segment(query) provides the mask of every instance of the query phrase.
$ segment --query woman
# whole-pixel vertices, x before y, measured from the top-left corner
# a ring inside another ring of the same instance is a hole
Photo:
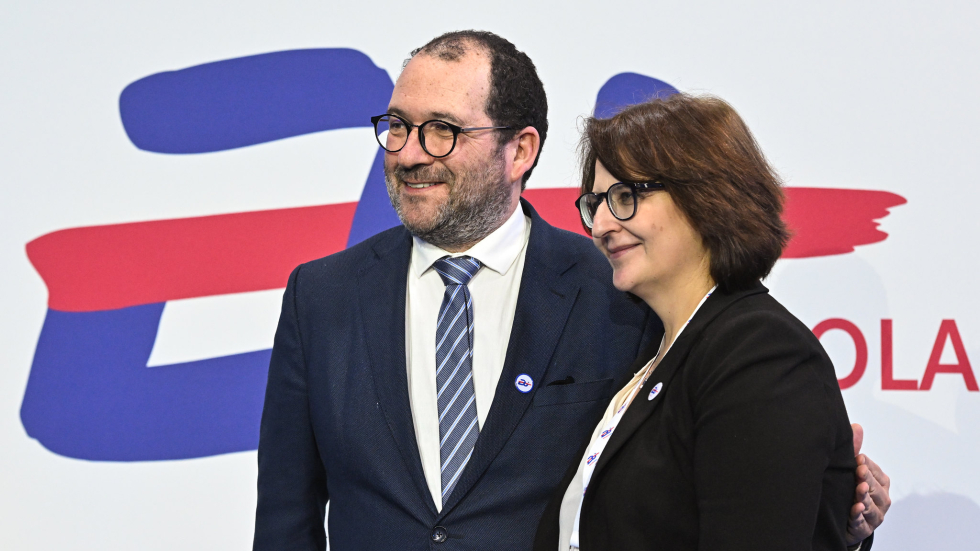
[[[851,429],[831,361],[809,329],[772,298],[760,281],[772,269],[789,236],[780,216],[783,198],[779,181],[737,113],[721,99],[680,94],[627,108],[611,119],[588,119],[583,136],[583,194],[578,203],[584,224],[613,267],[615,287],[645,301],[663,321],[665,334],[646,350],[634,366],[635,375],[613,399],[574,472],[570,472],[543,516],[534,547],[538,551],[660,549],[754,550],[845,549],[845,529],[854,488],[855,463]]]

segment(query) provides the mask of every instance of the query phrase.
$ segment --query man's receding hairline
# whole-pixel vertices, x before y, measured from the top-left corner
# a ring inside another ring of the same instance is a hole
[[[403,63],[403,70],[415,56],[423,55],[446,62],[461,62],[467,55],[482,55],[487,59],[488,63],[492,63],[492,55],[489,47],[470,37],[460,37],[421,47],[412,51],[409,58],[405,59]]]
[[[455,39],[468,42],[471,47],[462,51],[461,55],[448,59],[435,53],[429,51],[429,49],[419,48],[412,52],[412,56],[405,60],[403,67],[403,71],[410,61],[416,57],[423,55],[431,59],[439,60],[447,63],[451,62],[460,63],[469,55],[482,55],[486,61],[487,67],[487,96],[486,101],[489,101],[492,87],[493,87],[493,59],[491,50],[476,40],[469,38]],[[483,107],[484,114],[490,115],[487,111],[489,105],[485,104]]]

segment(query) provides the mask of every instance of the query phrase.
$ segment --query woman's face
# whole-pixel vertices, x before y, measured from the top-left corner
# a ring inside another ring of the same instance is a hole
[[[608,259],[614,271],[613,283],[618,290],[631,292],[650,303],[647,297],[653,293],[669,291],[677,287],[705,281],[708,276],[709,258],[699,236],[666,191],[651,191],[639,193],[635,217],[621,222],[611,214],[607,204],[600,205],[596,214],[592,231],[594,243]],[[594,193],[602,193],[618,181],[597,160]]]

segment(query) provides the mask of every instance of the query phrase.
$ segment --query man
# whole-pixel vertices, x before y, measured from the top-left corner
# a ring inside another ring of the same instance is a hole
[[[656,317],[612,288],[610,267],[587,239],[550,227],[520,195],[547,135],[547,102],[531,59],[494,34],[468,31],[443,35],[415,52],[396,83],[386,116],[375,117],[391,200],[404,226],[388,230],[345,251],[298,267],[290,276],[274,346],[261,431],[255,549],[324,549],[323,508],[329,499],[331,549],[530,549],[537,522],[549,497],[617,387],[642,343],[660,328]],[[869,533],[882,509],[861,486],[853,529]],[[865,472],[863,483],[887,498],[887,490]]]

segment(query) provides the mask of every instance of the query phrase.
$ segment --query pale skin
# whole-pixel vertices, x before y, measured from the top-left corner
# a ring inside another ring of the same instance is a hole
[[[592,232],[594,244],[608,259],[614,270],[613,283],[618,290],[630,292],[645,301],[662,320],[665,330],[664,350],[668,349],[703,297],[715,284],[710,274],[710,255],[699,236],[667,192],[656,191],[639,195],[636,215],[630,220],[622,221],[615,218],[605,204],[599,207],[594,218]],[[847,545],[855,545],[866,539],[881,522],[891,503],[888,493],[890,480],[872,460],[859,453],[863,442],[863,427],[852,423],[857,464],[855,501],[849,514]],[[593,192],[602,193],[619,181],[597,160]],[[653,363],[655,368],[662,355]]]
[[[889,494],[890,484],[890,478],[869,458],[864,454],[859,453],[863,443],[863,428],[858,424],[852,424],[852,430],[854,434],[854,447],[858,466],[855,476],[858,484],[855,490],[855,502],[852,507],[848,527],[849,543],[860,541],[871,535],[875,527],[881,524],[887,511],[890,507],[891,501]]]
[[[592,234],[595,245],[608,259],[614,270],[613,283],[618,290],[631,292],[649,305],[659,317],[665,328],[664,350],[668,348],[703,297],[715,284],[709,273],[710,258],[698,235],[666,192],[653,192],[642,196],[637,206],[637,214],[631,220],[621,221],[615,218],[605,206],[600,207],[595,216]],[[596,162],[595,193],[602,193],[618,181],[600,162]]]
[[[415,125],[436,118],[464,127],[495,126],[485,111],[490,82],[490,59],[481,52],[472,49],[458,61],[447,61],[421,53],[411,59],[396,82],[388,110]],[[386,152],[385,163],[390,167],[398,165],[407,168],[421,165],[441,167],[451,170],[482,167],[496,154],[498,136],[492,130],[460,134],[454,150],[447,157],[435,158],[423,151],[415,129],[404,148],[395,153]],[[526,127],[503,146],[504,184],[511,189],[511,199],[507,215],[501,218],[498,227],[518,208],[523,174],[532,167],[540,148],[540,136],[534,127]],[[400,181],[396,191],[402,196],[403,217],[418,222],[435,218],[439,206],[448,202],[451,189],[445,181]],[[478,241],[450,248],[449,252],[462,252],[472,247]]]

